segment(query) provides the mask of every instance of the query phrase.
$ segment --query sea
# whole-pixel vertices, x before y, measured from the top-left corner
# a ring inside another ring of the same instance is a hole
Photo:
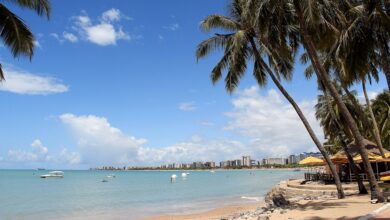
[[[0,219],[12,220],[80,219],[140,219],[152,216],[171,214],[187,214],[201,212],[228,205],[235,205],[245,203],[262,202],[266,193],[275,185],[282,180],[300,177],[304,174],[300,171],[271,169],[257,170],[216,170],[215,172],[205,171],[110,171],[84,170],[64,170],[64,178],[40,178],[40,175],[48,173],[48,170],[0,170]],[[176,181],[171,181],[171,175],[177,175]],[[108,175],[115,175],[115,178],[107,178]],[[188,173],[185,177],[181,176],[183,172]]]

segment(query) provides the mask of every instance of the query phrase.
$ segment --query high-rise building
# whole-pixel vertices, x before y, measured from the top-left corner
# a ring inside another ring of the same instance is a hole
[[[251,157],[249,156],[243,156],[242,159],[242,166],[245,166],[250,167],[251,165]]]

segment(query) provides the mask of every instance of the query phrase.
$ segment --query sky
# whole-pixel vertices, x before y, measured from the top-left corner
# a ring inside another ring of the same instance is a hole
[[[23,19],[36,37],[34,55],[31,61],[25,57],[13,58],[8,48],[0,45],[0,59],[6,78],[0,85],[0,98],[2,105],[0,109],[0,169],[19,168],[39,168],[86,169],[92,167],[107,165],[121,166],[156,165],[168,163],[187,163],[198,161],[237,159],[244,155],[251,155],[255,160],[270,156],[284,156],[305,151],[316,151],[314,146],[296,114],[272,84],[259,88],[253,78],[250,68],[233,95],[226,92],[222,81],[213,86],[210,80],[210,73],[222,53],[218,52],[197,62],[195,55],[196,45],[214,34],[202,32],[199,28],[200,21],[210,14],[226,14],[228,1],[182,0],[159,1],[143,0],[122,0],[113,1],[101,0],[85,1],[71,0],[67,1],[53,0],[50,20],[6,2],[6,6]],[[319,137],[323,140],[322,131],[314,116],[314,106],[317,94],[315,79],[306,80],[303,75],[304,67],[298,61],[295,66],[293,81],[282,83],[299,104]],[[383,78],[379,83],[368,87],[372,98],[386,86]]]

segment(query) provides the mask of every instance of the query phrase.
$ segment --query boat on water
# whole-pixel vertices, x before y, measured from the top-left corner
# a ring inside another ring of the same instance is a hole
[[[110,174],[105,177],[109,178],[113,178],[117,177],[113,174]]]
[[[47,174],[44,174],[39,177],[41,178],[63,178],[64,176],[64,172],[62,171],[52,171]]]
[[[297,169],[292,170],[297,172],[300,171],[302,170],[300,168],[295,168]]]

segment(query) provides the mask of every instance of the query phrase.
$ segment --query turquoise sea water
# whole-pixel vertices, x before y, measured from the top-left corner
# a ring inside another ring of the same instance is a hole
[[[284,179],[295,178],[303,173],[285,170],[223,170],[212,173],[208,171],[185,171],[191,173],[185,178],[181,178],[182,171],[65,171],[64,178],[58,179],[42,179],[38,176],[49,171],[23,170],[0,170],[0,219],[138,219],[148,216],[153,216],[163,214],[181,214],[201,211],[227,205],[255,201],[261,201],[266,192],[274,185]],[[115,174],[116,178],[108,179],[108,182],[101,182],[108,174]],[[170,177],[173,173],[177,175],[177,180],[171,184]]]

